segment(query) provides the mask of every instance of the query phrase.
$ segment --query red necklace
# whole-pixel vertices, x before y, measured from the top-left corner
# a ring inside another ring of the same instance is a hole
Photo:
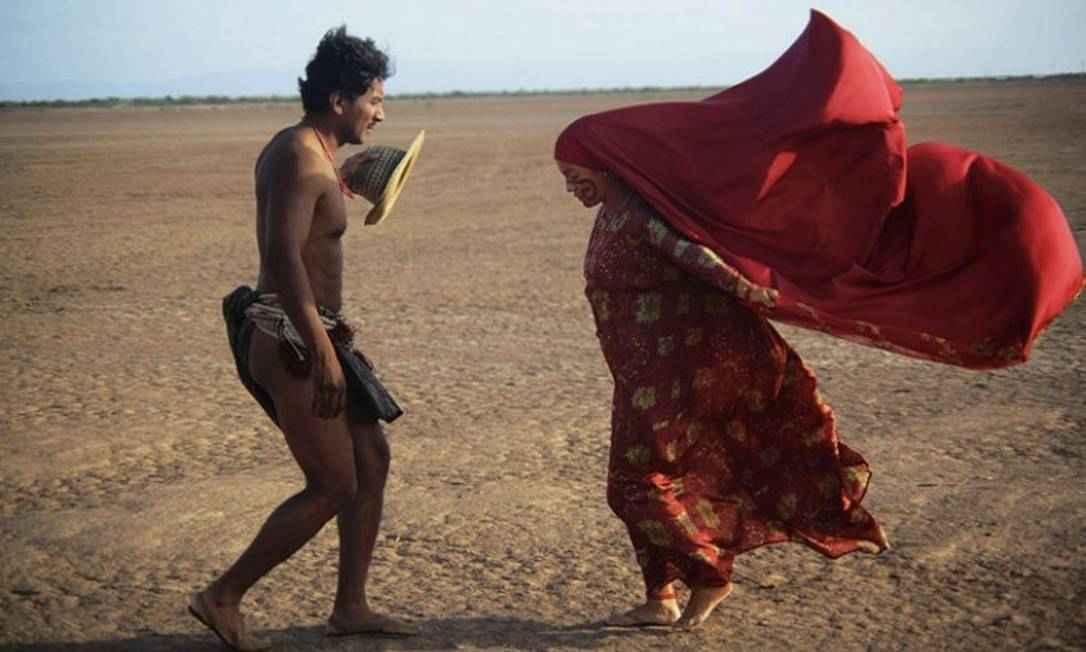
[[[349,198],[354,198],[357,196],[349,188],[344,180],[340,175],[334,158],[324,141],[320,133],[314,126],[310,125],[319,141],[326,157],[332,166],[335,175],[340,189],[343,194]]]

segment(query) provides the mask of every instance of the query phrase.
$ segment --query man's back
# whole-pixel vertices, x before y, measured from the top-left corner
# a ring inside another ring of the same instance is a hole
[[[316,131],[304,124],[283,129],[271,139],[259,156],[255,168],[255,190],[257,202],[257,236],[260,255],[260,273],[257,289],[262,292],[281,292],[283,280],[277,272],[287,256],[300,255],[317,303],[334,311],[339,310],[342,296],[342,253],[341,238],[347,227],[346,206],[332,161],[325,153]]]

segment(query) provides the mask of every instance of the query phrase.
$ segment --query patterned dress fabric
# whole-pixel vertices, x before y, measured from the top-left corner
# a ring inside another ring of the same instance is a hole
[[[619,211],[598,213],[585,260],[586,293],[593,309],[601,349],[615,381],[607,494],[610,507],[626,523],[650,598],[676,578],[689,586],[722,586],[729,581],[735,555],[767,543],[798,541],[831,558],[858,550],[879,552],[888,546],[880,526],[861,505],[871,474],[864,458],[838,440],[832,410],[819,396],[814,375],[757,309],[760,291],[708,249],[689,241],[670,228],[646,203],[635,198]]]

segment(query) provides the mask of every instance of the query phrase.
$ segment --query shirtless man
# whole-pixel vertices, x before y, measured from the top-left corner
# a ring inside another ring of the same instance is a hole
[[[248,589],[317,534],[335,516],[339,532],[338,588],[327,628],[331,635],[372,633],[402,635],[415,633],[411,625],[371,611],[366,599],[366,580],[381,516],[384,486],[390,463],[389,447],[377,418],[390,421],[400,415],[399,409],[373,376],[367,360],[351,348],[350,330],[338,315],[342,297],[342,237],[347,228],[346,189],[336,170],[333,154],[342,144],[362,144],[365,135],[384,120],[384,81],[389,75],[388,58],[369,40],[352,37],[342,27],[326,33],[299,83],[305,114],[300,122],[275,134],[256,160],[255,179],[260,274],[256,290],[241,286],[224,300],[224,313],[241,380],[279,426],[307,481],[304,489],[284,502],[273,512],[240,558],[211,584],[191,597],[189,611],[233,649],[254,650],[269,647],[247,630],[238,606]],[[369,374],[369,396],[353,380]]]

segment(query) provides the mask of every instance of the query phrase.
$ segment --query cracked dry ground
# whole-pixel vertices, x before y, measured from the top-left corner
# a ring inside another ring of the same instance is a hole
[[[1075,649],[1086,641],[1086,475],[1085,306],[1081,300],[1056,322],[1026,366],[983,374],[923,363],[793,329],[782,329],[821,379],[846,441],[866,455],[876,471],[868,502],[895,545],[886,555],[828,561],[798,546],[772,546],[737,561],[737,590],[702,631],[686,634],[605,631],[594,623],[639,597],[640,582],[622,526],[607,510],[604,491],[610,381],[595,342],[579,269],[592,217],[567,197],[549,156],[553,136],[579,113],[672,95],[393,101],[376,141],[403,145],[420,127],[429,130],[423,157],[393,218],[378,228],[353,227],[346,236],[347,312],[361,327],[362,343],[408,411],[390,430],[395,458],[371,584],[375,605],[419,620],[423,634],[404,641],[328,640],[321,636],[335,584],[335,532],[332,526],[255,588],[246,603],[253,623],[285,650],[602,649]],[[271,509],[301,484],[282,439],[236,381],[220,322],[218,298],[255,274],[250,174],[253,158],[271,132],[299,117],[293,106],[218,109],[0,112],[0,302],[5,315],[0,362],[0,650],[216,650],[219,644],[184,613],[185,597],[236,557]],[[1027,171],[1054,192],[1086,251],[1086,84],[1005,82],[905,87],[910,142],[936,138],[985,151]]]

